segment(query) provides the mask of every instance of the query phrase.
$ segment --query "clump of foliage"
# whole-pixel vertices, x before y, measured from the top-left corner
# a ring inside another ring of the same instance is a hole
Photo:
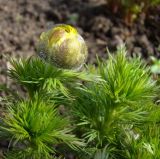
[[[97,73],[104,80],[98,84],[91,83],[86,85],[82,85],[76,88],[77,97],[72,105],[75,116],[75,120],[78,130],[81,130],[81,137],[84,137],[89,147],[92,148],[96,146],[97,148],[102,149],[107,145],[108,145],[107,149],[109,158],[116,158],[120,157],[122,158],[126,157],[126,150],[130,147],[125,145],[125,137],[127,141],[127,136],[124,135],[129,135],[133,140],[130,146],[136,142],[136,140],[140,141],[143,135],[141,134],[144,128],[144,123],[148,124],[151,122],[149,117],[151,114],[150,110],[154,109],[152,101],[153,97],[155,94],[155,87],[154,83],[149,75],[149,71],[143,63],[138,59],[133,59],[128,61],[125,56],[125,48],[118,48],[117,55],[114,57],[109,54],[109,60],[103,62],[99,62]],[[138,139],[135,137],[138,136]],[[124,144],[125,146],[123,150]]]
[[[122,16],[123,14],[124,19],[127,24],[131,24],[138,16],[139,14],[143,13],[148,14],[149,10],[155,7],[160,4],[160,0],[106,0],[108,5],[111,9],[113,13],[118,13],[120,12]]]
[[[103,61],[97,59],[98,67],[89,66],[83,71],[79,71],[58,68],[37,58],[33,57],[26,60],[12,60],[12,66],[9,71],[10,77],[15,80],[26,89],[26,97],[15,98],[16,102],[10,103],[2,120],[0,128],[0,137],[9,140],[8,151],[4,152],[4,158],[11,159],[36,159],[65,158],[66,152],[71,153],[79,159],[155,159],[160,157],[160,148],[159,139],[160,127],[159,123],[160,115],[160,107],[154,103],[154,99],[157,93],[157,89],[155,83],[152,78],[149,67],[144,64],[140,58],[132,59],[126,57],[126,50],[124,46],[118,48],[114,56],[108,53],[109,58]],[[63,112],[60,111],[62,104],[64,108]]]
[[[75,149],[79,146],[83,145],[74,135],[70,134],[71,129],[70,128],[68,120],[59,116],[57,110],[55,106],[49,102],[45,101],[37,96],[33,100],[19,101],[16,105],[12,105],[8,108],[8,112],[5,117],[3,125],[1,126],[1,130],[6,138],[7,139],[12,139],[9,144],[13,147],[12,151],[7,154],[7,158],[40,158],[38,159],[45,158],[51,158],[51,154],[55,154],[55,149],[53,146],[58,144],[65,143],[72,148]]]
[[[72,83],[76,80],[89,80],[87,81],[93,80],[92,74],[87,76],[88,73],[83,71],[84,72],[78,72],[73,70],[61,69],[43,61],[44,60],[34,58],[30,58],[26,60],[25,59],[21,59],[18,61],[13,59],[11,62],[12,67],[10,71],[9,72],[9,76],[13,79],[15,79],[18,83],[22,85],[26,88],[28,92],[31,97],[37,92],[40,92],[44,90],[52,91],[53,90],[60,90],[64,95],[68,96],[69,94],[67,87],[64,86],[67,84]]]

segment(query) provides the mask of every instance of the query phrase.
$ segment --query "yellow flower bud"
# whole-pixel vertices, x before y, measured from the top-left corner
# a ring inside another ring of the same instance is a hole
[[[45,59],[45,61],[49,62],[54,65],[61,68],[70,69],[75,69],[79,68],[84,64],[88,54],[87,47],[84,40],[79,34],[75,28],[69,25],[62,24],[54,27],[50,30],[46,32],[43,32],[40,36],[40,40],[37,48],[38,54],[41,58]]]

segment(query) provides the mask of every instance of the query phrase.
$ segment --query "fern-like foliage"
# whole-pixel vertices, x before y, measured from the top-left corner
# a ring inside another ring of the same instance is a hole
[[[158,159],[160,156],[159,148],[160,148],[159,140],[160,138],[160,129],[159,125],[153,123],[151,124],[146,124],[143,126],[143,132],[139,133],[137,133],[133,131],[124,131],[124,135],[122,136],[121,137],[121,141],[119,144],[124,150],[124,158],[127,159],[147,159]]]
[[[26,87],[31,97],[36,92],[38,92],[43,89],[50,90],[59,90],[66,96],[70,95],[69,94],[68,89],[64,85],[68,83],[72,83],[76,80],[84,80],[89,81],[96,80],[96,77],[86,72],[78,72],[71,70],[60,69],[51,65],[51,64],[45,62],[38,58],[32,58],[32,57],[28,59],[23,59],[17,60],[19,61],[13,59],[11,62],[12,67],[9,71],[9,74],[11,78],[17,80],[17,82],[21,84],[25,87]]]
[[[158,159],[160,155],[159,151],[160,147],[159,141],[160,127],[160,107],[153,102],[154,97],[156,96],[157,90],[155,83],[151,78],[149,68],[138,58],[130,59],[126,57],[126,52],[125,47],[119,47],[115,55],[109,54],[109,59],[101,61],[97,58],[98,66],[96,67],[87,66],[85,71],[79,72],[57,68],[39,59],[33,58],[18,61],[12,60],[12,66],[9,72],[10,77],[26,88],[31,98],[18,98],[18,94],[13,92],[13,99],[15,96],[16,102],[11,101],[7,103],[8,108],[5,112],[4,118],[1,119],[0,133],[0,137],[4,138],[10,142],[8,151],[5,155],[6,159],[37,159],[64,158],[65,154],[70,152],[81,159]],[[0,89],[4,89],[8,92],[9,88],[2,87]],[[62,108],[62,115],[58,112]],[[65,106],[71,106],[66,108]]]
[[[79,133],[85,138],[88,144],[92,147],[102,148],[108,144],[114,147],[119,146],[117,141],[119,134],[123,132],[126,128],[130,127],[134,128],[144,124],[146,122],[148,114],[148,110],[146,109],[152,100],[156,90],[155,85],[151,78],[149,74],[148,68],[138,59],[127,60],[126,56],[126,52],[124,46],[117,49],[117,54],[114,56],[109,55],[109,60],[102,62],[99,61],[98,69],[97,73],[101,76],[104,81],[99,82],[99,84],[91,83],[81,87],[77,87],[74,93],[77,97],[72,106],[78,128]],[[121,148],[116,148],[119,150],[115,153],[121,154]],[[112,154],[108,157],[111,158]]]
[[[109,96],[111,96],[112,100],[116,102],[121,102],[125,101],[125,102],[129,101],[129,102],[141,100],[149,98],[149,100],[151,96],[154,96],[155,84],[151,79],[149,71],[149,68],[146,67],[145,63],[142,62],[140,58],[137,58],[129,60],[126,57],[126,48],[123,46],[121,46],[117,49],[116,56],[111,56],[109,53],[109,61],[99,62],[99,72],[102,78],[106,81],[104,85],[108,89],[109,93]]]
[[[3,126],[1,126],[1,136],[10,139],[10,145],[14,149],[8,154],[8,158],[13,158],[14,155],[15,158],[22,159],[22,158],[26,159],[30,158],[35,159],[39,159],[44,158],[46,159],[51,158],[51,154],[54,154],[56,150],[55,147],[60,144],[66,144],[73,149],[79,148],[78,147],[83,145],[83,143],[73,135],[70,133],[71,131],[68,120],[59,116],[56,109],[53,104],[45,101],[45,102],[37,96],[31,101],[24,101],[20,102],[15,105],[9,107],[8,113],[3,120]]]
[[[146,123],[142,125],[141,126],[141,131],[137,133],[138,137],[135,141],[133,134],[129,133],[125,131],[124,130],[125,134],[123,137],[123,144],[120,145],[127,151],[124,151],[125,153],[126,158],[137,158],[146,159],[144,158],[151,159],[156,159],[160,158],[160,150],[159,152],[160,146],[160,123],[159,125],[160,117],[160,109],[159,105],[154,105],[152,104],[148,110],[150,113],[148,117],[148,123],[146,120]]]

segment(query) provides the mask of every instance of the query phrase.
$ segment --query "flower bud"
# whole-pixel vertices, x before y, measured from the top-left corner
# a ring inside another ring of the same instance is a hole
[[[79,34],[75,28],[69,25],[67,25],[62,24],[54,27],[50,30],[41,34],[40,37],[39,43],[37,48],[38,54],[38,55],[46,61],[54,65],[54,66],[66,69],[77,69],[81,67],[84,64],[88,54],[87,47],[84,40]]]

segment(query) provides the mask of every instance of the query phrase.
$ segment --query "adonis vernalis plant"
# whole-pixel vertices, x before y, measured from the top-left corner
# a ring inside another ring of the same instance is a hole
[[[28,59],[11,60],[11,67],[9,70],[9,76],[19,84],[26,89],[26,96],[17,98],[18,95],[14,96],[15,102],[8,102],[5,114],[1,117],[0,138],[9,142],[8,146],[8,150],[4,151],[4,158],[9,159],[54,159],[67,158],[70,153],[78,159],[157,159],[160,157],[159,131],[160,107],[154,103],[154,98],[158,92],[155,83],[152,78],[149,67],[144,64],[140,58],[132,59],[126,57],[126,50],[124,46],[118,48],[114,56],[108,53],[109,57],[107,60],[97,59],[98,66],[86,66],[84,70],[79,71],[86,59],[87,55],[87,48],[84,41],[75,28],[68,25],[58,25],[46,32],[42,33],[37,50],[40,57],[32,57]]]

